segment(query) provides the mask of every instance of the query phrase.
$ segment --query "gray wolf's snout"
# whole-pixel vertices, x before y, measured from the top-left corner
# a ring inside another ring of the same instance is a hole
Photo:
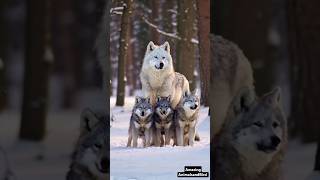
[[[189,107],[193,110],[197,109],[198,105],[196,104],[194,104],[196,105]]]
[[[144,116],[145,114],[145,112],[143,111],[141,111],[141,116]]]
[[[280,138],[279,138],[276,136],[272,136],[271,139],[271,145],[274,149],[275,148],[279,145],[281,141]]]

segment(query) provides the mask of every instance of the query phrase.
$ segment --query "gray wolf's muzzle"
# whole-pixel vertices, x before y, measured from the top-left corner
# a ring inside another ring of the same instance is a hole
[[[102,173],[108,173],[109,167],[109,159],[107,157],[103,157],[100,162],[100,165],[96,165],[98,170]]]
[[[278,146],[281,142],[280,138],[274,135],[270,137],[270,143],[266,144],[267,143],[261,142],[257,143],[257,149],[260,151],[262,151],[266,153],[270,153],[276,151]]]

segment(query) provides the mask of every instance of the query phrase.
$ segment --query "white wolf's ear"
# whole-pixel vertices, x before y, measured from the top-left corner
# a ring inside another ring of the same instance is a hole
[[[232,106],[234,107],[232,107],[235,114],[239,114],[239,113],[248,111],[250,107],[250,106],[255,99],[255,95],[254,90],[246,87],[247,88],[242,88],[239,92],[237,96],[233,99]]]
[[[279,87],[277,87],[270,92],[264,95],[262,98],[265,103],[273,107],[278,106],[281,100],[281,88]]]
[[[168,42],[167,41],[162,45],[161,46],[164,50],[170,54],[170,46]]]
[[[93,112],[89,109],[85,109],[81,114],[81,120],[80,125],[81,133],[85,133],[90,132],[93,128],[99,121],[99,119],[94,112]]]
[[[151,40],[147,46],[146,54],[148,54],[153,51],[156,47],[154,43],[153,43]]]

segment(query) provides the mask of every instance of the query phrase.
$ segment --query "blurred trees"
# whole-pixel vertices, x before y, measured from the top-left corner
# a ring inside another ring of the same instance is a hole
[[[288,0],[288,29],[289,51],[291,67],[290,66],[291,74],[291,86],[292,94],[291,99],[292,105],[290,118],[289,122],[293,124],[294,133],[302,136],[303,140],[307,142],[314,141],[319,136],[320,118],[320,113],[319,109],[320,105],[320,73],[318,69],[320,65],[319,59],[320,55],[319,46],[320,48],[320,34],[319,36],[320,28],[319,23],[320,13],[319,9],[320,5],[320,1],[314,0],[307,1],[301,0]]]
[[[202,102],[205,106],[209,106],[209,97],[210,69],[210,36],[209,38],[210,32],[210,1],[208,0],[200,0],[202,1],[197,1],[198,23],[199,31],[198,29],[199,44],[200,62],[199,60],[200,73],[201,85],[200,83],[201,89],[201,98]]]
[[[48,103],[48,87],[49,69],[53,59],[51,50],[49,26],[50,12],[51,4],[50,0],[36,0],[32,1],[28,1],[27,4],[26,36],[26,49],[25,55],[26,57],[23,94],[23,99],[21,119],[20,132],[19,137],[23,139],[39,141],[44,138],[46,129],[46,120]]]
[[[5,25],[4,10],[7,5],[7,1],[6,0],[2,0],[0,3],[0,45],[0,111],[3,110],[6,104],[7,100],[6,84],[5,75],[5,62],[4,62],[6,58],[7,42],[6,32],[7,30]]]
[[[124,4],[123,3],[123,8],[121,22],[121,26],[119,43],[120,45],[118,61],[118,75],[117,80],[118,78],[117,89],[117,96],[116,105],[119,106],[123,106],[125,101],[125,95],[126,77],[125,66],[126,68],[126,63],[128,55],[128,47],[130,39],[129,32],[130,34],[130,17],[132,13],[133,0],[126,0]]]
[[[190,89],[193,90],[196,86],[195,81],[194,74],[196,63],[196,46],[194,42],[195,37],[196,33],[196,17],[195,0],[179,0],[178,3],[177,22],[178,20],[177,30],[180,38],[177,44],[177,66],[176,70],[186,76],[189,81],[190,85]]]

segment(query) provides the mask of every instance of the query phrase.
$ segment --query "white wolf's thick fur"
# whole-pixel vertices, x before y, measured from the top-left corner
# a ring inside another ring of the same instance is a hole
[[[166,42],[162,45],[158,46],[151,41],[148,45],[143,62],[142,69],[140,75],[142,86],[142,92],[145,97],[150,97],[152,105],[155,105],[156,100],[156,96],[167,97],[171,95],[171,104],[174,109],[181,99],[183,93],[187,92],[188,93],[190,92],[189,87],[189,83],[185,76],[181,74],[174,71],[173,63],[172,58],[170,52],[170,46],[168,42]]]
[[[213,109],[213,122],[210,124],[213,130],[213,134],[216,135],[220,130],[224,123],[228,108],[233,98],[238,92],[242,88],[249,88],[252,93],[252,97],[254,97],[253,74],[251,66],[248,60],[238,46],[231,42],[219,36],[211,35],[211,57],[213,66],[210,96]]]

